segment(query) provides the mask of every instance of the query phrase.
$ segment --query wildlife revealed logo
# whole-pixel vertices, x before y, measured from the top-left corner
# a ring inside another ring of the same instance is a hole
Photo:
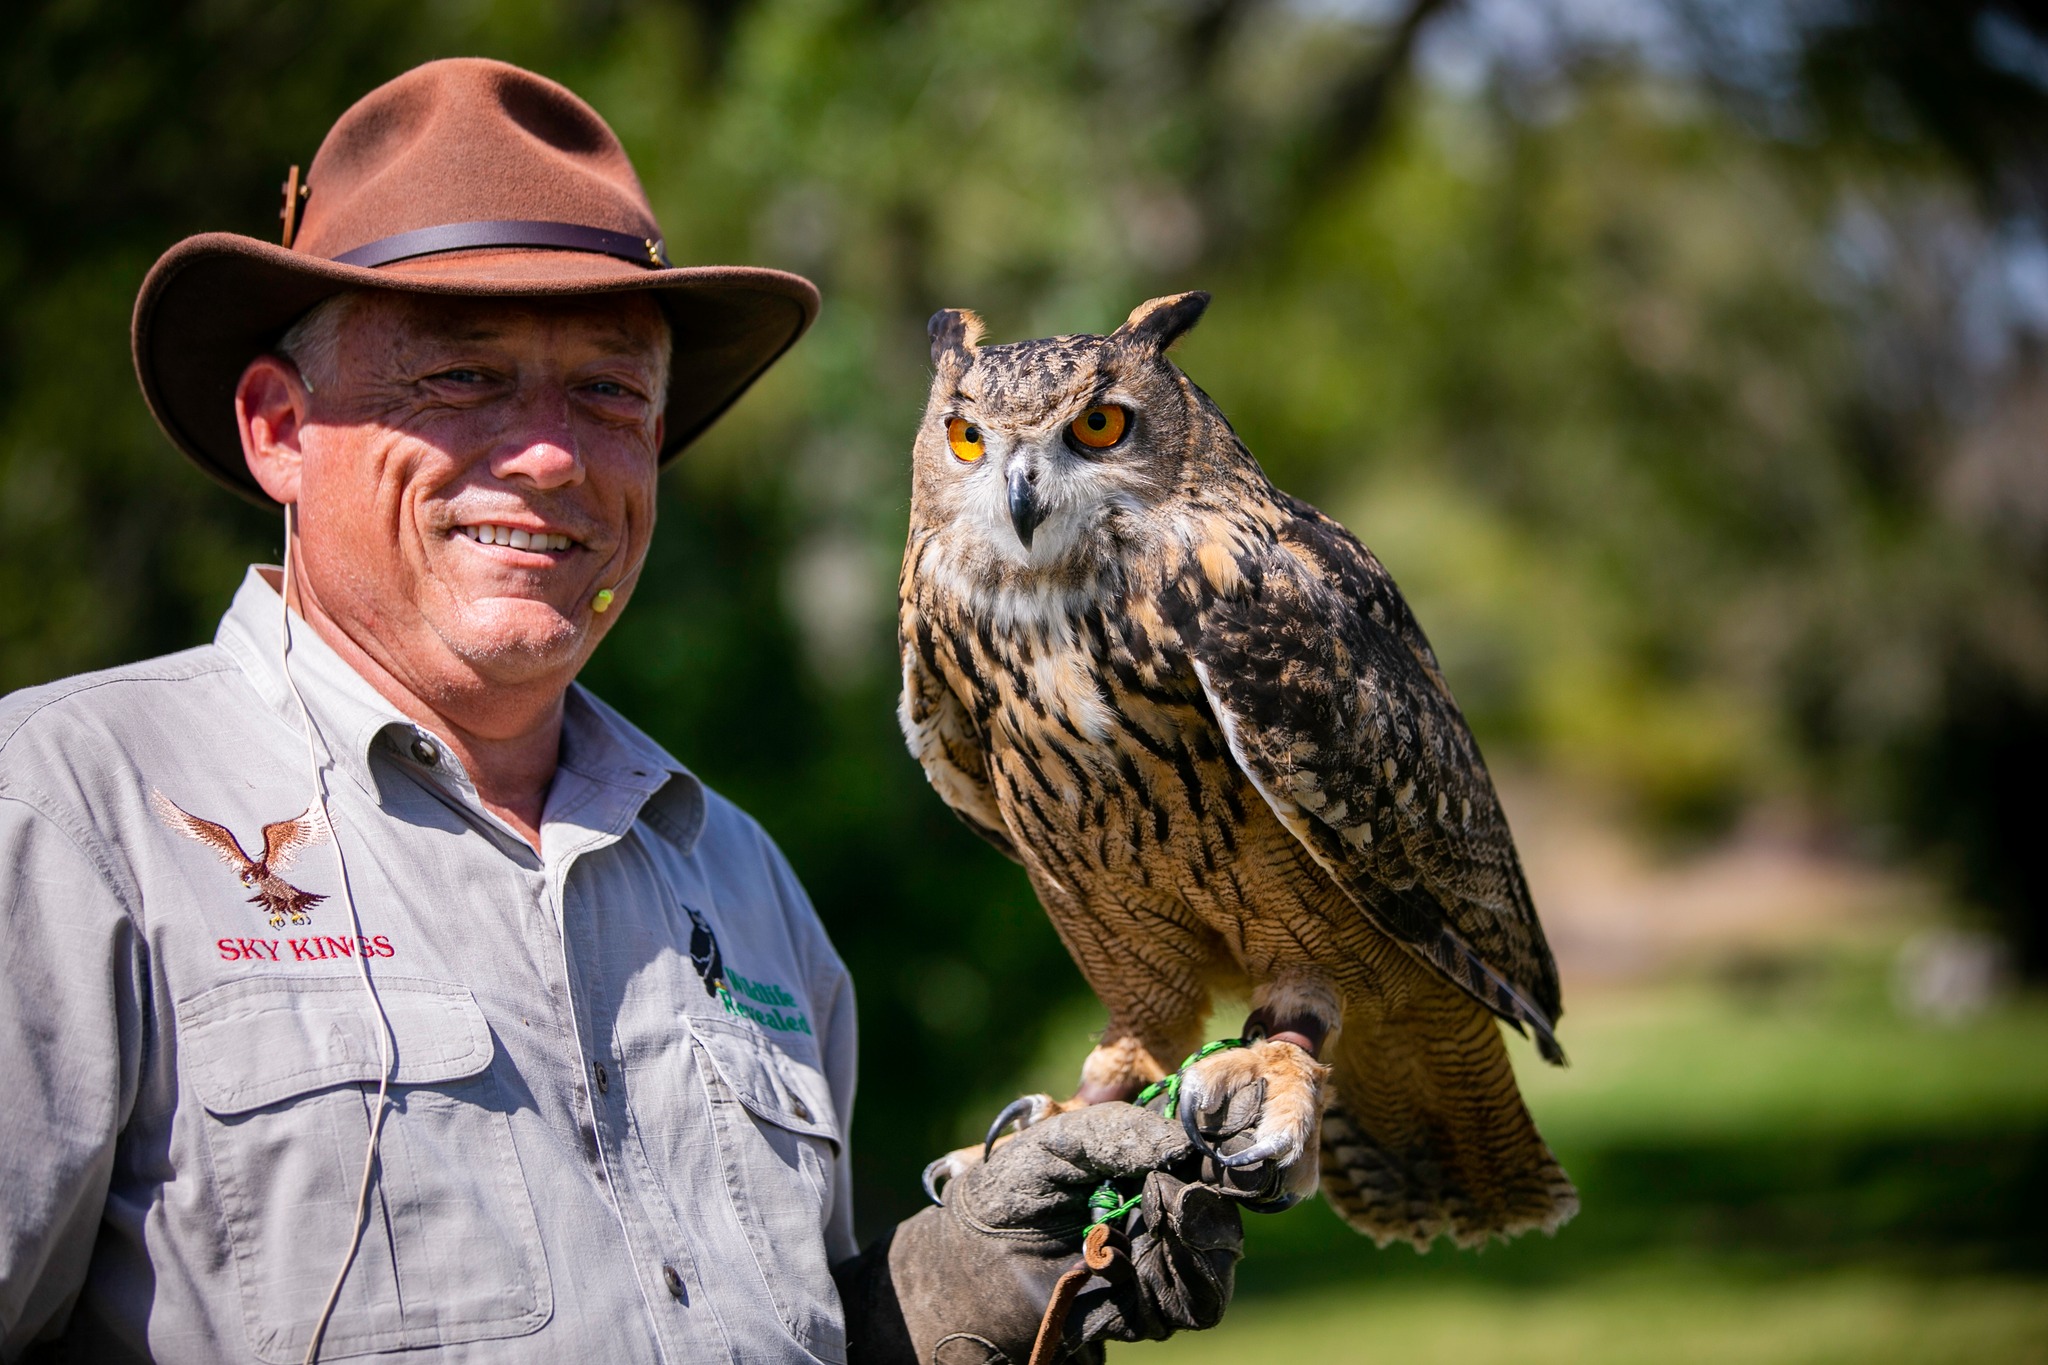
[[[688,952],[709,994],[718,1000],[728,1015],[748,1019],[772,1031],[812,1034],[812,1025],[788,990],[776,984],[754,981],[725,969],[718,944],[708,922],[694,909],[684,906],[693,926]]]
[[[226,826],[189,814],[159,791],[151,790],[150,807],[166,827],[209,848],[253,894],[247,899],[267,912],[270,928],[279,928],[287,922],[302,926],[311,922],[307,911],[327,896],[301,890],[282,879],[302,850],[326,841],[331,835],[318,809],[311,807],[290,819],[264,825],[261,857],[251,858]]]

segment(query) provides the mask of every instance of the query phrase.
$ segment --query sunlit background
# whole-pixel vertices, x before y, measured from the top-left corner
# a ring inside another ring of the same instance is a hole
[[[815,278],[827,301],[816,331],[665,480],[662,528],[644,585],[587,680],[767,825],[801,872],[860,986],[864,1084],[855,1129],[861,1224],[872,1233],[917,1205],[916,1170],[1026,1085],[1065,1090],[1101,1018],[1014,868],[956,825],[903,751],[894,726],[893,587],[934,308],[975,307],[999,340],[1110,328],[1143,297],[1201,286],[1216,303],[1177,354],[1283,486],[1322,505],[1372,544],[1406,589],[1497,773],[1564,976],[1566,1072],[1515,1044],[1535,1113],[1584,1192],[1584,1213],[1558,1235],[1474,1253],[1374,1250],[1316,1204],[1253,1223],[1237,1308],[1219,1332],[1137,1351],[1154,1359],[1591,1362],[2048,1361],[2048,1003],[2048,894],[2036,791],[2048,753],[2048,30],[2026,6],[1970,0],[695,0],[52,1],[11,7],[0,76],[0,686],[11,688],[206,640],[246,561],[278,556],[276,524],[192,474],[151,425],[127,363],[127,317],[144,270],[172,240],[208,228],[274,235],[279,183],[355,96],[424,58],[496,55],[564,80],[608,116],[636,159],[678,261],[774,264]]]

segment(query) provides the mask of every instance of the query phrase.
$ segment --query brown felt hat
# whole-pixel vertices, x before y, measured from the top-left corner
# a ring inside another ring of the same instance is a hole
[[[809,325],[819,308],[816,288],[797,274],[737,266],[670,266],[655,217],[624,150],[603,119],[568,89],[519,68],[480,58],[425,63],[371,92],[344,113],[319,147],[303,184],[286,181],[283,246],[232,233],[203,233],[172,246],[148,273],[138,297],[132,331],[133,356],[144,396],[165,433],[209,475],[236,492],[269,505],[244,464],[232,396],[241,372],[309,308],[346,289],[367,288],[463,296],[568,296],[650,290],[666,310],[675,336],[663,459],[703,432]]]

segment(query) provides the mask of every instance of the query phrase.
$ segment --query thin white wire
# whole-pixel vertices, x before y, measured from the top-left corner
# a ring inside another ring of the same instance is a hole
[[[338,834],[329,813],[323,767],[315,748],[316,724],[289,670],[292,568],[295,557],[295,505],[285,503],[285,540],[280,637],[280,665],[287,685],[302,715],[315,803],[333,847],[352,935],[356,944],[355,959],[364,988],[379,1022],[380,1077],[354,1215],[351,1237],[327,1297],[311,1333],[303,1365],[314,1365],[348,1272],[359,1251],[364,1233],[392,1071],[394,1042],[390,1021],[374,984],[362,948],[364,936]],[[319,747],[328,749],[323,735]]]

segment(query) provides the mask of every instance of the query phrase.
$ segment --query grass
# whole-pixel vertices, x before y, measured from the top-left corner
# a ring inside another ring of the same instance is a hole
[[[1938,1026],[1903,1017],[1892,1005],[1880,959],[1853,957],[1795,963],[1775,977],[1733,973],[1592,998],[1573,1011],[1564,1028],[1574,1065],[1563,1069],[1542,1066],[1527,1048],[1517,1047],[1518,1068],[1532,1111],[1560,1151],[1570,1146],[1652,1137],[1715,1137],[1777,1132],[1864,1134],[2036,1122],[2048,1115],[2048,1000],[2019,1000],[1957,1027]]]
[[[1907,1277],[1856,1272],[1770,1283],[1723,1279],[1709,1271],[1617,1274],[1532,1293],[1464,1286],[1415,1286],[1398,1291],[1327,1291],[1241,1301],[1218,1330],[1116,1350],[1117,1358],[1195,1365],[1268,1361],[1441,1363],[1510,1360],[1517,1365],[1601,1365],[1656,1361],[1660,1365],[1919,1365],[1923,1362],[2048,1363],[2048,1295],[2040,1282],[1995,1279],[1935,1284]]]
[[[1528,1238],[1480,1253],[1377,1251],[1314,1202],[1284,1215],[1249,1219],[1237,1300],[1221,1329],[1116,1353],[1182,1361],[1358,1361],[1671,1362],[2048,1362],[2048,1113],[2048,1000],[2011,1001],[1962,1026],[1940,1027],[1901,1017],[1890,1001],[1883,954],[1872,951],[1761,964],[1577,1000],[1563,1034],[1574,1064],[1563,1071],[1541,1066],[1526,1045],[1514,1044],[1532,1111],[1582,1191],[1584,1211],[1554,1239]],[[1085,1052],[1087,1017],[1077,1016],[1048,1041],[1042,1085]]]

